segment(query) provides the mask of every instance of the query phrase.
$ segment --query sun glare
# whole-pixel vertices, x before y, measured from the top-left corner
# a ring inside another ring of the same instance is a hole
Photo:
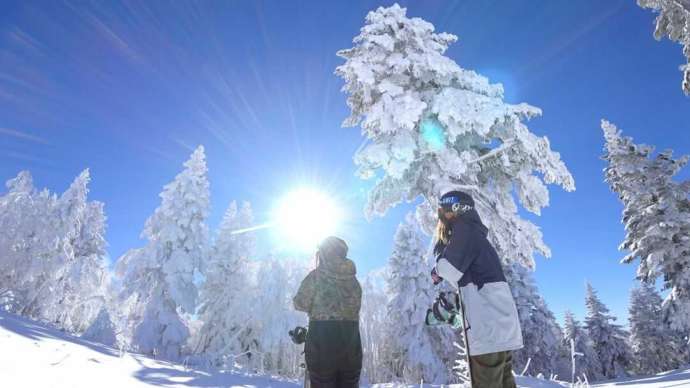
[[[318,190],[303,188],[291,192],[281,199],[277,207],[275,223],[275,230],[279,233],[282,243],[291,248],[303,251],[310,251],[315,250],[318,243],[327,236],[335,234],[342,216],[334,198]]]

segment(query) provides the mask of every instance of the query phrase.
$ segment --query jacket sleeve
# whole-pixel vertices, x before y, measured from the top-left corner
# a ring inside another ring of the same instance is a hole
[[[305,312],[309,313],[311,309],[315,293],[316,286],[315,275],[315,271],[311,271],[305,278],[301,283],[296,295],[293,299],[293,305],[296,310]]]
[[[457,223],[454,227],[450,240],[446,248],[437,258],[436,270],[439,276],[456,285],[470,266],[474,257],[472,250],[472,238],[470,226],[463,223]]]

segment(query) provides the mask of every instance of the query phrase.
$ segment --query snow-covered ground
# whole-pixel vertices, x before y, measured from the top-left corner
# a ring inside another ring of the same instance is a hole
[[[0,312],[0,386],[11,388],[39,388],[122,387],[241,387],[245,388],[258,387],[293,388],[301,386],[298,382],[234,373],[210,372],[184,368],[183,366],[129,353],[122,354],[117,350],[98,344],[82,340],[46,326],[11,314]],[[671,388],[690,387],[690,368],[684,370],[665,373],[656,376],[598,384],[594,387],[657,388]],[[526,388],[556,388],[568,385],[525,377],[518,377],[518,386]],[[400,388],[395,384],[380,384],[370,388]]]
[[[229,373],[199,371],[187,369],[179,365],[155,360],[137,354],[127,353],[121,355],[118,350],[83,340],[11,314],[0,312],[0,388],[86,388],[99,387],[104,388],[115,387],[119,388],[162,387],[257,387],[293,388],[298,387],[297,383],[261,377]]]

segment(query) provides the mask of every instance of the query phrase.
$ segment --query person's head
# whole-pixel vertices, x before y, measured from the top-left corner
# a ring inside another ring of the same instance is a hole
[[[446,243],[448,242],[449,232],[449,227],[457,217],[474,208],[474,200],[469,194],[456,190],[444,193],[439,200],[438,213],[438,220],[436,238]]]
[[[337,260],[341,260],[346,258],[348,251],[348,247],[345,241],[337,237],[333,236],[329,236],[322,241],[319,245],[316,255],[319,263]]]

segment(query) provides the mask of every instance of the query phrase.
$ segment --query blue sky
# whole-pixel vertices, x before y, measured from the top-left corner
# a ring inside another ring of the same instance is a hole
[[[392,2],[353,1],[277,1],[129,2],[4,2],[0,18],[0,180],[7,180],[23,169],[31,170],[38,186],[61,192],[82,169],[89,167],[92,173],[91,198],[105,202],[108,221],[109,254],[114,258],[143,243],[139,238],[144,222],[158,204],[161,187],[173,178],[196,144],[206,146],[212,191],[211,227],[215,227],[228,203],[234,199],[252,201],[258,222],[268,219],[278,197],[298,186],[311,185],[333,193],[349,215],[343,235],[351,244],[351,254],[362,272],[385,265],[396,226],[410,206],[400,206],[383,218],[367,222],[362,215],[365,190],[372,185],[355,177],[352,155],[362,141],[359,129],[339,127],[348,112],[334,69],[341,61],[334,52],[350,47],[369,10]],[[687,116],[690,112],[690,100],[680,92],[681,46],[665,40],[657,43],[652,36],[654,15],[629,0],[589,1],[427,1],[401,2],[411,16],[421,17],[460,39],[447,53],[458,63],[504,84],[508,102],[527,102],[543,109],[544,116],[528,124],[535,133],[547,135],[576,178],[577,191],[569,194],[553,186],[550,206],[541,217],[530,217],[541,226],[554,257],[538,261],[536,279],[550,306],[559,318],[567,307],[582,318],[585,279],[590,280],[614,313],[625,318],[635,266],[618,264],[618,245],[625,234],[619,221],[621,206],[603,181],[601,117],[610,119],[637,141],[690,154]],[[272,250],[274,241],[265,230],[260,237],[264,251]]]

